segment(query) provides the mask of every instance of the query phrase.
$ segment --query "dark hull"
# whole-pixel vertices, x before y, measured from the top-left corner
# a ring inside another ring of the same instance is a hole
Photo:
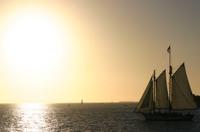
[[[167,113],[150,113],[146,114],[148,113],[143,113],[144,116],[146,120],[153,121],[191,121],[193,119],[194,115],[190,114],[174,113],[176,112],[171,112]]]

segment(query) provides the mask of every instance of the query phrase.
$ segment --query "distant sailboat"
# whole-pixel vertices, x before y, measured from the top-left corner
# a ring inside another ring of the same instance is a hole
[[[140,100],[135,109],[135,112],[138,112],[143,114],[146,120],[169,120],[167,121],[174,120],[192,120],[192,119],[194,115],[190,113],[195,109],[198,107],[194,101],[192,92],[189,84],[184,63],[182,64],[174,74],[172,74],[171,57],[171,49],[169,46],[168,50],[169,54],[169,90],[167,90],[166,75],[166,71],[164,70],[156,79],[155,75],[155,70]]]

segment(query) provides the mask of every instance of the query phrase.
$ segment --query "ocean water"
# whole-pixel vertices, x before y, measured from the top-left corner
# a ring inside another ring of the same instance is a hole
[[[173,122],[157,121],[145,121],[141,115],[133,112],[134,104],[132,103],[105,103],[107,104],[100,103],[95,104],[56,104],[48,105],[34,104],[14,105],[8,104],[0,105],[0,132],[200,132],[200,113],[197,109],[196,114],[194,121],[177,121]]]

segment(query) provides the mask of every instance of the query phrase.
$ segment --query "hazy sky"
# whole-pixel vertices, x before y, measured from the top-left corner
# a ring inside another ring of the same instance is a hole
[[[200,76],[200,64],[199,60],[200,52],[200,1],[196,0],[93,0],[59,0],[55,1],[51,0],[47,1],[22,1],[1,0],[0,3],[0,67],[0,102],[78,102],[82,99],[89,102],[131,101],[138,101],[142,94],[154,69],[157,75],[161,73],[163,69],[168,68],[168,55],[166,50],[170,44],[172,48],[172,64],[175,71],[181,63],[185,62],[190,83],[192,89],[195,94],[200,94],[199,80]]]

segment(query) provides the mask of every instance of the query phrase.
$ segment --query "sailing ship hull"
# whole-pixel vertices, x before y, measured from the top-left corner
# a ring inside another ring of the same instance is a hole
[[[191,121],[193,119],[194,115],[190,114],[185,114],[173,112],[168,112],[170,113],[143,113],[144,116],[147,121]]]

